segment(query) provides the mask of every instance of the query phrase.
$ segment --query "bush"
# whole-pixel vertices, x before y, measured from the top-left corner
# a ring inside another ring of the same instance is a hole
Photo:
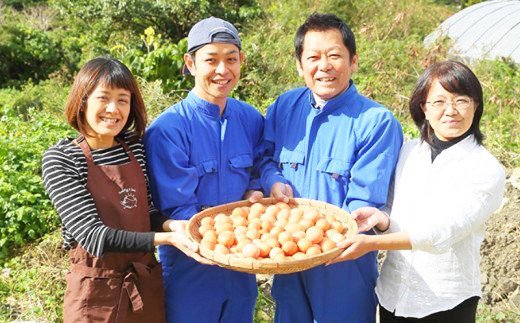
[[[1,169],[0,182],[0,264],[8,258],[13,248],[19,247],[44,235],[59,226],[59,218],[45,192],[41,178],[41,159],[43,152],[60,138],[72,134],[67,125],[53,115],[43,112],[35,113],[31,108],[26,116],[16,114],[13,109],[3,108],[0,112],[1,119],[0,126],[0,165]]]
[[[153,28],[149,27],[145,31],[141,38],[145,46],[145,51],[138,48],[127,48],[123,43],[112,48],[111,52],[113,56],[118,58],[129,67],[133,74],[138,76],[148,81],[160,81],[162,87],[165,92],[169,92],[174,90],[191,89],[193,85],[190,78],[183,76],[182,71],[184,63],[183,56],[187,49],[187,41],[185,37],[176,44],[164,40],[161,34],[156,34]]]
[[[61,46],[59,42],[55,40],[46,32],[21,25],[22,26],[2,26],[2,31],[0,31],[0,38],[2,41],[0,44],[0,86],[17,86],[25,82],[30,79],[36,81],[47,79],[50,74],[59,70],[62,66],[63,56],[61,52]]]

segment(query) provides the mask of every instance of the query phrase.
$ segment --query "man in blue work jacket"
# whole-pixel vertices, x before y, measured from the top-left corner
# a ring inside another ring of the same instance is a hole
[[[265,122],[264,137],[266,148],[262,166],[262,183],[265,192],[281,200],[287,201],[289,197],[302,197],[324,201],[341,207],[349,212],[364,206],[382,207],[386,202],[388,188],[396,163],[403,138],[401,125],[385,107],[359,94],[350,76],[356,71],[358,62],[354,35],[347,24],[334,15],[316,13],[311,15],[297,31],[295,38],[295,52],[299,75],[304,78],[306,86],[289,91],[283,94],[269,107]],[[312,322],[375,322],[377,300],[374,291],[377,275],[376,253],[371,253],[354,261],[349,261],[327,266],[321,266],[299,273],[275,276],[271,293],[276,301],[275,322],[297,323]]]
[[[146,133],[145,144],[151,191],[154,203],[163,214],[174,219],[189,219],[203,208],[248,198],[254,202],[263,196],[261,192],[256,190],[261,188],[257,170],[262,153],[263,116],[256,110],[246,103],[227,97],[239,80],[241,63],[244,58],[238,33],[232,23],[212,17],[203,20],[194,25],[188,34],[188,52],[184,57],[186,67],[195,79],[195,85],[185,99],[167,109],[151,124]],[[214,266],[198,263],[174,247],[160,245],[159,254],[163,269],[167,318],[169,322],[252,322],[257,292],[255,275],[236,272]]]

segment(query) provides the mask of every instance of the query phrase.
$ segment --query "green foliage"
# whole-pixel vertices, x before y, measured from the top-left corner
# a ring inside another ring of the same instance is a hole
[[[68,126],[54,116],[47,113],[35,113],[34,109],[29,109],[27,115],[16,114],[13,109],[3,108],[0,112],[1,119],[0,126],[0,231],[0,262],[5,261],[13,248],[22,246],[28,242],[40,237],[58,226],[59,220],[50,201],[46,196],[41,179],[41,159],[43,152],[60,138],[70,133]]]
[[[65,104],[70,85],[68,84],[64,84],[60,79],[49,79],[36,84],[30,81],[24,84],[20,90],[10,88],[0,89],[0,107],[8,108],[16,114],[27,115],[29,110],[38,111],[44,110],[57,116],[62,116],[63,114]]]
[[[119,59],[129,67],[133,74],[138,75],[148,81],[153,81],[160,80],[162,87],[165,91],[171,91],[177,89],[188,89],[193,86],[191,79],[183,76],[182,71],[184,63],[183,56],[187,49],[187,42],[186,38],[180,40],[178,44],[167,42],[163,39],[161,34],[156,34],[153,28],[149,27],[144,32],[141,38],[145,46],[145,50],[138,48],[128,48],[122,44],[116,46],[111,49],[111,54]]]
[[[60,69],[63,60],[63,56],[60,49],[60,43],[51,37],[48,32],[35,29],[23,25],[19,26],[2,26],[0,33],[0,38],[2,41],[0,44],[0,86],[16,86],[30,79],[37,81],[45,79],[52,73]]]
[[[143,44],[140,37],[147,28],[151,27],[159,34],[164,35],[164,41],[176,44],[186,36],[192,25],[201,19],[211,16],[221,17],[240,24],[247,19],[251,19],[257,16],[260,10],[255,0],[219,0],[187,1],[183,0],[167,1],[139,0],[102,0],[98,1],[84,0],[49,0],[50,6],[57,12],[58,28],[54,31],[63,38],[64,50],[68,61],[76,63],[76,69],[85,62],[93,57],[109,53],[113,47],[122,45],[129,50],[146,51],[145,44]],[[162,53],[167,54],[169,49],[164,46]]]

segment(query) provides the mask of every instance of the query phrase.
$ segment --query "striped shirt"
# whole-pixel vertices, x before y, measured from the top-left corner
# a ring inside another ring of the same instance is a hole
[[[42,161],[42,175],[45,188],[62,221],[62,227],[63,247],[67,250],[78,244],[95,256],[99,257],[108,251],[150,251],[154,249],[153,241],[154,237],[154,232],[132,232],[110,228],[103,224],[96,209],[93,198],[87,188],[87,162],[82,150],[69,139],[63,139],[44,153]],[[130,162],[129,157],[120,144],[113,147],[91,150],[95,165],[118,165]],[[145,180],[148,186],[144,149],[142,142],[134,133],[128,132],[123,135],[125,141],[139,163],[145,175]],[[159,213],[152,204],[151,197],[148,192],[149,212],[151,216]]]

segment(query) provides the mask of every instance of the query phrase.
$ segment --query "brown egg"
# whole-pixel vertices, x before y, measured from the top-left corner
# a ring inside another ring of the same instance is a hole
[[[282,244],[287,241],[293,241],[292,235],[291,233],[286,231],[282,231],[278,236],[278,240],[280,244]]]
[[[308,257],[305,253],[301,252],[299,252],[295,253],[292,257],[296,260],[308,258]]]
[[[233,232],[227,231],[225,231],[220,234],[219,234],[217,239],[218,243],[223,245],[229,248],[230,247],[235,243],[235,236]]]
[[[314,245],[307,249],[306,253],[308,256],[312,256],[319,255],[321,252],[321,247],[320,249],[319,245]]]
[[[216,244],[214,250],[215,252],[219,254],[226,255],[230,253],[229,249],[225,246],[221,244]]]
[[[284,231],[283,228],[284,227],[274,226],[270,231],[270,233],[274,236],[272,237],[278,238],[279,234]]]
[[[214,226],[215,222],[214,218],[210,217],[205,217],[201,219],[201,226],[212,226],[210,227]]]
[[[200,243],[201,248],[204,248],[210,250],[214,250],[216,245],[216,241],[211,241],[203,239]]]
[[[270,238],[264,241],[272,248],[277,247],[281,246],[280,245],[279,241],[276,238],[272,237],[274,238]]]
[[[226,214],[220,213],[216,215],[214,219],[215,219],[215,223],[232,223],[232,219],[228,216]]]
[[[213,241],[216,242],[218,237],[214,230],[207,230],[202,237],[202,241],[203,240]]]
[[[207,231],[213,230],[213,227],[208,225],[203,225],[201,226],[200,226],[198,230],[202,237]]]
[[[234,228],[232,224],[230,223],[217,222],[215,225],[215,231],[217,235],[220,235],[222,232],[227,231],[233,232],[234,230]]]
[[[280,254],[285,255],[285,254],[282,249],[283,248],[277,247],[273,247],[269,253],[269,257],[273,259],[276,254]]]
[[[256,244],[252,243],[248,243],[243,246],[242,251],[241,251],[243,255],[247,257],[258,258],[260,254],[260,249]]]
[[[239,226],[235,228],[233,232],[235,233],[235,235],[241,234],[245,234],[247,232],[248,228],[245,226]]]
[[[265,206],[263,204],[259,203],[255,203],[250,206],[250,208],[249,213],[254,212],[264,213],[265,209]]]
[[[320,214],[318,210],[314,208],[310,208],[310,209],[305,210],[303,216],[304,219],[308,219],[312,221],[314,223],[316,223],[319,218],[320,220]]]
[[[298,241],[306,236],[306,233],[303,231],[297,231],[292,233],[293,240],[294,242],[298,242]]]
[[[262,221],[261,224],[261,229],[267,232],[269,232],[274,225],[273,222],[267,221]]]
[[[288,223],[287,220],[283,219],[278,219],[280,220],[277,220],[274,224],[275,227],[279,227],[284,228],[287,223]]]
[[[316,222],[315,226],[321,228],[325,233],[330,227],[329,221],[328,223],[326,219],[320,219]]]
[[[269,239],[274,237],[273,236],[271,233],[267,232],[266,233],[262,233],[260,237],[260,240],[264,241],[264,242]]]
[[[246,237],[252,240],[260,238],[260,233],[257,229],[253,228],[249,228],[246,233]]]
[[[290,211],[290,215],[292,216],[296,216],[301,219],[303,218],[304,211],[302,209],[298,208],[292,208]]]
[[[298,242],[297,244],[300,251],[305,252],[314,244],[311,241],[306,238],[301,238]]]
[[[315,243],[319,243],[323,238],[323,236],[324,234],[322,229],[318,227],[314,226],[307,229],[306,234],[306,238],[312,242]]]
[[[334,229],[330,229],[326,231],[325,236],[325,237],[330,239],[331,236],[337,233],[339,233]]]
[[[273,215],[275,217],[277,216],[281,209],[276,205],[270,205],[265,209],[265,213]]]
[[[299,222],[299,224],[304,228],[302,229],[306,230],[310,227],[315,225],[314,224],[311,220],[307,219],[301,219]]]
[[[299,223],[295,222],[289,222],[284,226],[285,231],[287,231],[291,233],[293,233],[297,231],[302,231],[303,229],[303,228]]]
[[[265,242],[260,240],[256,240],[252,242],[254,243],[259,247],[260,251],[260,257],[264,258],[269,256],[270,250],[271,252],[272,247]]]
[[[286,209],[281,209],[276,216],[276,219],[280,220],[284,220],[289,221],[290,215],[290,211]]]
[[[339,221],[332,221],[331,223],[331,227],[337,231],[339,233],[343,233],[344,229],[344,228],[343,224]]]
[[[289,210],[291,209],[290,205],[284,202],[279,202],[274,205],[278,206],[281,210],[285,209]]]
[[[259,221],[251,221],[248,225],[248,229],[254,229],[258,231],[259,230],[262,228],[261,224],[262,222],[258,219],[254,219]]]
[[[246,219],[249,212],[247,212],[241,207],[236,207],[238,208],[234,208],[231,214],[233,216],[239,216],[245,219]]]
[[[243,238],[239,240],[238,241],[236,245],[238,253],[239,252],[241,252],[244,245],[245,246],[247,244],[252,242],[253,241],[246,237]]]
[[[326,239],[325,241],[325,238],[321,245],[323,252],[326,252],[331,250],[335,248],[336,248],[336,242],[335,244],[332,240]]]
[[[260,218],[261,221],[268,221],[272,223],[275,223],[277,221],[276,217],[272,216],[274,215],[268,214],[262,214]]]
[[[282,243],[282,247],[281,247],[284,252],[286,256],[291,256],[295,254],[298,250],[298,247],[295,242],[291,241],[286,241]]]
[[[235,240],[238,241],[246,239],[250,239],[248,237],[247,238],[245,233],[237,233],[239,234],[235,234]]]
[[[339,233],[335,233],[337,234],[332,235],[330,239],[331,240],[335,243],[337,244],[345,240],[345,236]]]
[[[327,221],[327,222],[331,223],[337,220],[336,219],[332,214],[327,214],[325,217],[325,218]]]
[[[236,216],[238,217],[233,218],[233,225],[235,228],[241,226],[248,226],[248,224],[249,224],[247,219],[240,216]]]

